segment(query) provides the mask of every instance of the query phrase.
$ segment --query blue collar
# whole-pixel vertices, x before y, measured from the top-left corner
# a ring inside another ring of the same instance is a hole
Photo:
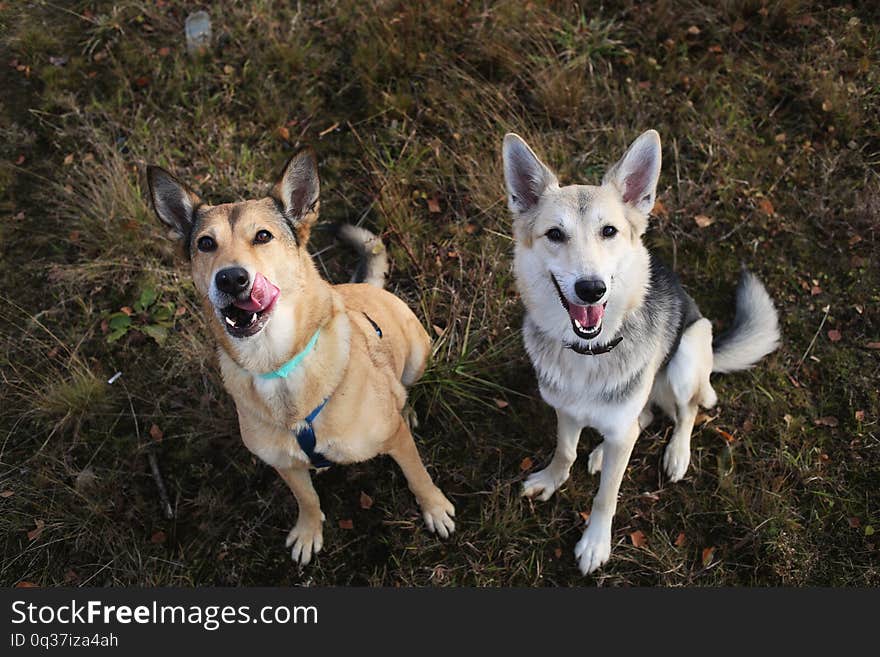
[[[314,334],[304,349],[280,367],[274,371],[262,374],[257,374],[260,378],[264,379],[287,378],[290,373],[294,370],[313,349],[317,341],[320,331],[320,327]]]

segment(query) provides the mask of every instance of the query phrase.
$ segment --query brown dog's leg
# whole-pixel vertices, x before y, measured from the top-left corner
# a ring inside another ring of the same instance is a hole
[[[297,521],[294,527],[289,533],[285,543],[286,547],[292,547],[291,555],[293,560],[305,565],[311,561],[312,556],[320,551],[323,545],[322,526],[324,515],[321,510],[319,498],[312,484],[310,472],[307,467],[294,467],[290,468],[276,468],[295,496],[299,509]]]
[[[446,538],[454,531],[455,525],[452,518],[455,514],[455,508],[438,487],[434,484],[424,466],[406,422],[401,418],[399,429],[390,442],[390,448],[387,452],[398,464],[406,477],[409,487],[415,496],[422,510],[425,521],[430,531],[435,532],[442,538]]]

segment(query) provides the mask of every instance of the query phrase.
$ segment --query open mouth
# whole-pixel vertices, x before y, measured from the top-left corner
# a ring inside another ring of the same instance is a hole
[[[599,304],[585,305],[587,306],[572,303],[567,300],[554,275],[551,272],[551,278],[558,294],[561,303],[569,315],[573,331],[577,337],[586,340],[593,339],[599,335],[602,329],[602,320],[607,302]]]
[[[279,288],[273,284],[260,273],[257,273],[247,298],[234,300],[231,304],[219,310],[226,330],[233,338],[244,338],[254,336],[264,328],[268,321],[280,292]]]

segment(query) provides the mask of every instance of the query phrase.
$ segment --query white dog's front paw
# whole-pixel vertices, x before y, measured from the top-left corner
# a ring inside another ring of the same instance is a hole
[[[437,533],[440,538],[445,539],[449,537],[455,530],[455,524],[453,518],[455,515],[455,509],[453,504],[438,489],[436,495],[430,500],[420,501],[423,513],[423,517],[429,530],[432,532]]]
[[[674,442],[670,442],[667,446],[664,452],[663,463],[664,468],[669,478],[670,482],[674,483],[680,481],[685,475],[689,465],[690,457],[690,452],[689,448],[683,448]]]
[[[295,526],[289,533],[284,546],[291,548],[291,556],[294,561],[306,566],[321,549],[323,545],[323,536],[322,531],[323,513],[320,521],[313,521],[299,518]]]
[[[560,471],[555,469],[552,465],[529,476],[523,484],[522,496],[531,498],[536,497],[541,501],[547,501],[560,486],[567,481],[569,475],[568,471]]]
[[[607,562],[610,557],[611,547],[611,538],[610,527],[606,529],[597,524],[590,523],[575,548],[575,555],[578,561],[581,572],[585,575],[591,573]]]
[[[603,443],[601,443],[589,454],[588,465],[588,470],[590,474],[594,475],[601,472],[604,454]]]

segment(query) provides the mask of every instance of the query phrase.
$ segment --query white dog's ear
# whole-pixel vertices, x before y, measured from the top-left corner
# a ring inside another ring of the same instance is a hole
[[[159,219],[176,233],[178,237],[188,243],[194,223],[195,210],[201,202],[198,196],[184,184],[179,181],[171,174],[159,166],[147,166],[147,179],[153,207]]]
[[[279,204],[287,221],[293,230],[300,244],[304,244],[308,239],[311,225],[316,221],[318,216],[320,188],[315,151],[308,146],[292,157],[285,166],[270,195]]]
[[[503,149],[504,174],[508,195],[508,204],[511,211],[516,214],[527,212],[534,208],[543,192],[550,186],[558,184],[556,177],[548,167],[544,165],[522,138],[513,133],[509,133],[504,136]]]
[[[608,170],[603,179],[603,184],[612,184],[618,189],[625,203],[630,205],[646,215],[653,209],[661,166],[661,151],[659,134],[654,130],[648,130],[640,135],[630,146],[622,158]]]

